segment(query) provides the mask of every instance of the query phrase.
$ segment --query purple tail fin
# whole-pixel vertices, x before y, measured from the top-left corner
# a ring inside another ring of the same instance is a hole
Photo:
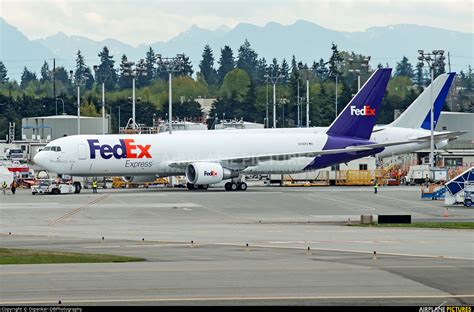
[[[375,71],[351,101],[347,105],[330,126],[327,131],[327,134],[333,136],[344,136],[365,139],[369,139],[376,121],[379,109],[389,80],[391,75],[391,68],[382,68]]]

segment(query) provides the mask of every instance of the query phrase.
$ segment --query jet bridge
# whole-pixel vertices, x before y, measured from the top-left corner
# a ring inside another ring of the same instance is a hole
[[[445,204],[449,205],[458,204],[466,204],[466,200],[468,203],[472,203],[472,194],[474,194],[474,167],[472,167],[462,173],[446,183],[445,186],[447,190],[445,200]]]

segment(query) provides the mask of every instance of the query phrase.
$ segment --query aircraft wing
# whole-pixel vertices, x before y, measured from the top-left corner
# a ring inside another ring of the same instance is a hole
[[[188,160],[182,161],[170,162],[168,166],[180,168],[184,168],[189,164],[195,162],[213,162],[232,165],[248,166],[255,165],[261,162],[272,160],[279,161],[287,160],[292,158],[301,157],[315,157],[324,155],[346,153],[354,153],[392,146],[396,145],[400,145],[419,142],[416,140],[414,141],[405,141],[382,143],[378,143],[354,146],[349,146],[345,148],[313,151],[297,152],[290,153],[272,154],[253,155],[230,157]]]
[[[461,135],[468,133],[468,131],[454,131],[450,132],[446,132],[434,134],[434,139],[437,140],[447,140],[445,139],[452,140],[456,139]],[[417,137],[412,139],[412,140],[419,141],[429,141],[431,137],[431,136],[427,135],[429,136]]]

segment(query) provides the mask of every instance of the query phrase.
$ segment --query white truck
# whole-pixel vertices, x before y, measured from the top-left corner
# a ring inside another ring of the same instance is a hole
[[[425,183],[428,178],[431,182],[440,181],[447,181],[448,177],[448,170],[444,168],[433,168],[433,178],[431,178],[430,170],[429,165],[414,165],[411,166],[407,175],[405,178],[405,184],[408,185],[421,184]]]
[[[65,194],[74,193],[75,191],[74,185],[71,183],[65,183],[62,181],[55,179],[40,179],[38,184],[33,185],[31,188],[33,195],[40,194]]]

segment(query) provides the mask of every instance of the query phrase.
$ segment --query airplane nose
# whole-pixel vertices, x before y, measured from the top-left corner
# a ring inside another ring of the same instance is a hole
[[[45,163],[44,162],[44,156],[43,154],[45,153],[40,152],[38,153],[34,156],[33,161],[34,163],[41,167],[44,167]]]

